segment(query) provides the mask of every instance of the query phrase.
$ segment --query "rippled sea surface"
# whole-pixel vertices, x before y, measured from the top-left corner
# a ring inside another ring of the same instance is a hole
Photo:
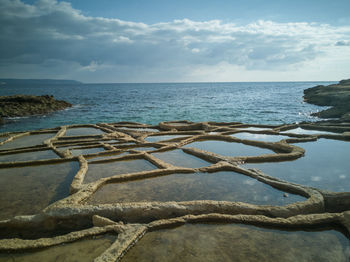
[[[105,122],[133,121],[151,124],[157,124],[162,121],[167,121],[184,119],[191,121],[211,121],[228,122],[235,121],[247,123],[270,124],[276,124],[306,121],[314,121],[318,118],[311,117],[310,113],[320,111],[322,107],[311,105],[303,102],[303,90],[320,84],[327,85],[335,82],[253,82],[247,83],[234,82],[230,83],[190,83],[102,84],[50,85],[46,84],[17,86],[18,85],[0,85],[0,95],[28,94],[33,95],[42,95],[47,94],[52,95],[57,99],[68,101],[74,105],[72,108],[43,116],[39,116],[17,119],[10,119],[6,125],[0,127],[0,132],[28,130],[53,127],[62,125]]]

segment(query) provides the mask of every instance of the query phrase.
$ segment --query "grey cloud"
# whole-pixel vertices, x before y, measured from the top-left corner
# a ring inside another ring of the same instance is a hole
[[[187,19],[174,21],[170,23],[161,23],[150,25],[119,20],[84,16],[79,10],[74,10],[69,3],[61,2],[54,0],[40,0],[34,5],[27,5],[18,0],[0,0],[0,41],[1,45],[0,62],[1,70],[6,73],[6,68],[15,68],[15,65],[29,65],[39,70],[54,60],[60,67],[52,67],[57,73],[68,74],[75,73],[80,76],[83,72],[88,71],[100,77],[109,73],[120,75],[127,73],[130,77],[140,72],[151,74],[158,72],[177,70],[177,74],[186,73],[183,68],[187,69],[199,65],[213,65],[223,62],[244,67],[248,70],[260,69],[265,70],[272,70],[313,59],[322,53],[319,47],[330,45],[329,40],[317,36],[322,35],[339,38],[350,34],[350,29],[346,28],[339,32],[334,28],[328,26],[303,23],[283,24],[262,21],[243,26],[237,26],[233,24],[224,24],[219,21],[195,22]],[[338,41],[336,45],[344,45],[345,41]]]
[[[337,41],[335,45],[338,46],[350,46],[350,41],[343,40],[341,41]]]

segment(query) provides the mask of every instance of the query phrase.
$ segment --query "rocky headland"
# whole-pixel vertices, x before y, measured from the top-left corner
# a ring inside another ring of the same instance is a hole
[[[307,103],[309,103],[321,106],[331,106],[331,108],[312,114],[321,118],[338,118],[342,121],[350,122],[350,79],[345,80],[341,80],[338,84],[334,84],[326,86],[321,85],[317,86],[304,90],[304,98]]]
[[[4,122],[2,118],[9,117],[18,117],[44,114],[67,108],[73,105],[65,101],[59,100],[54,99],[53,96],[47,95],[38,96],[26,95],[14,95],[12,96],[0,96],[0,124]]]

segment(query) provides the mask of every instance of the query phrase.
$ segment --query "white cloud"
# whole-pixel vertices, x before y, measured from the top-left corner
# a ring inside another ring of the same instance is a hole
[[[86,71],[95,72],[98,68],[98,63],[95,61],[91,61],[89,65],[87,66],[82,67],[81,69],[82,71]]]
[[[117,38],[113,39],[113,42],[118,43],[124,43],[122,42],[127,43],[132,43],[134,42],[127,37],[123,36],[118,36]]]
[[[59,75],[64,77],[79,78],[84,81],[144,81],[247,81],[253,77],[262,80],[280,80],[279,77],[284,76],[286,80],[309,80],[311,74],[316,80],[321,78],[334,79],[347,74],[346,69],[350,67],[350,46],[350,26],[335,27],[327,24],[307,23],[278,23],[271,21],[257,21],[242,26],[217,20],[198,22],[186,19],[165,23],[148,24],[106,18],[85,16],[78,10],[73,9],[69,3],[52,0],[40,0],[34,5],[27,5],[18,0],[0,0],[0,39],[2,52],[0,54],[0,77],[16,76],[16,68],[27,68],[35,76]],[[50,74],[46,65],[54,61],[61,66],[52,65]],[[343,66],[335,71],[326,67],[334,67],[337,63]],[[319,77],[317,77],[317,68],[320,68]],[[317,64],[322,62],[323,66]]]
[[[201,50],[197,48],[193,48],[191,51],[193,52],[191,53],[197,53],[201,52]]]

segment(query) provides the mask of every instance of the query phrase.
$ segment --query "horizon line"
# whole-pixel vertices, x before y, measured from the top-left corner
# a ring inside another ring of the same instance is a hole
[[[77,80],[75,80],[84,84],[177,84],[196,83],[274,83],[272,82],[278,83],[297,82],[338,82],[342,80],[310,80],[284,81],[193,81],[181,82],[183,81],[175,82],[166,82],[168,81],[162,82],[82,82]]]
[[[2,77],[0,80],[19,80],[26,81],[24,80],[33,81],[73,81],[77,82],[81,84],[176,84],[197,83],[274,83],[272,82],[278,83],[299,82],[338,82],[344,79],[338,80],[293,80],[279,81],[275,80],[267,81],[268,80],[260,81],[163,81],[165,82],[159,81],[160,82],[155,81],[135,82],[84,82],[79,80],[73,79],[67,79],[45,78],[8,78]]]

